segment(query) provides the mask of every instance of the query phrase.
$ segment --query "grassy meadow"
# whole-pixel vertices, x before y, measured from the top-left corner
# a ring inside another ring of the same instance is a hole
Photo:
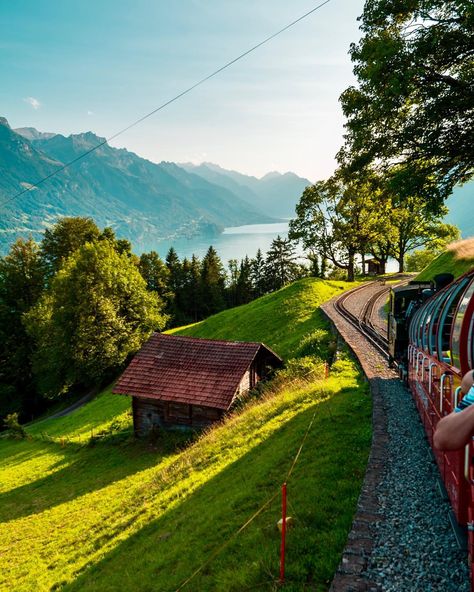
[[[181,432],[160,433],[154,440],[135,441],[131,435],[130,400],[110,393],[110,387],[85,406],[66,417],[39,421],[28,426],[28,440],[0,439],[0,590],[174,591],[203,564],[212,559],[182,590],[201,591],[274,590],[278,573],[280,497],[278,493],[311,420],[315,419],[288,484],[288,512],[295,524],[288,534],[287,579],[284,590],[327,590],[347,537],[364,473],[371,440],[371,403],[367,387],[352,359],[342,351],[326,380],[316,370],[309,381],[293,378],[290,369],[265,390],[261,398],[253,400],[218,425],[201,434]],[[182,331],[188,334],[220,338],[263,341],[294,364],[300,355],[308,353],[309,336],[323,336],[327,328],[318,305],[350,285],[343,283],[306,279],[247,305],[220,314]],[[244,531],[231,537],[272,495],[274,499]],[[215,550],[228,541],[227,549],[213,557]]]
[[[452,273],[454,277],[458,277],[474,268],[474,238],[464,240],[458,241],[450,245],[423,270],[420,273],[416,278],[421,281],[428,281],[433,279],[436,275],[444,273]]]

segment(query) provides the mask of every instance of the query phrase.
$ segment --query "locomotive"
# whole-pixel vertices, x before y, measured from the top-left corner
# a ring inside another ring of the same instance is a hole
[[[461,540],[467,538],[471,583],[471,588],[474,592],[474,443],[472,439],[463,450],[447,451],[436,450],[433,445],[433,434],[440,419],[453,411],[462,398],[460,383],[463,375],[474,367],[474,269],[455,280],[451,274],[443,274],[435,278],[434,282],[413,282],[391,289],[388,326],[389,362],[398,367],[400,377],[406,382],[414,400],[452,507],[452,522]]]

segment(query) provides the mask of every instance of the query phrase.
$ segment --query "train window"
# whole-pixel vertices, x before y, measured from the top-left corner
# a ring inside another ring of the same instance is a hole
[[[437,331],[439,323],[439,319],[445,302],[450,293],[449,290],[443,290],[436,298],[434,308],[433,306],[432,316],[428,332],[429,350],[431,355],[437,355],[436,344],[436,339]]]
[[[458,303],[467,285],[472,279],[466,276],[448,289],[448,296],[443,307],[438,326],[437,349],[438,347],[438,358],[449,364],[452,364],[451,346],[450,342],[451,338],[451,331],[453,323],[455,311]]]
[[[468,336],[468,342],[467,346],[468,356],[468,364],[469,368],[474,368],[474,334],[473,336],[474,328],[474,316],[472,316],[470,322]]]
[[[426,302],[420,310],[420,315],[417,320],[416,329],[417,332],[416,341],[418,345],[421,349],[425,349],[424,340],[425,329],[426,325],[426,321],[429,316],[430,306],[431,308],[431,302]]]
[[[452,332],[452,353],[453,365],[458,368],[461,368],[460,357],[460,339],[462,327],[466,311],[470,301],[474,293],[474,279],[473,279],[467,289],[464,291],[457,310]]]
[[[426,312],[423,318],[423,324],[421,328],[422,336],[422,347],[425,351],[429,352],[429,331],[432,321],[434,311],[437,303],[438,298],[436,295],[426,306]]]
[[[421,309],[417,310],[413,316],[412,320],[410,323],[410,339],[411,343],[417,346],[418,346],[417,337],[418,320],[420,316],[420,310]]]

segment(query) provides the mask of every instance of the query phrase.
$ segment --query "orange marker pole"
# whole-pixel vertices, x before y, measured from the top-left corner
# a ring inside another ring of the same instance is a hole
[[[284,583],[285,577],[285,552],[286,530],[287,494],[287,486],[285,482],[282,486],[282,522],[281,537],[280,560],[280,583]]]

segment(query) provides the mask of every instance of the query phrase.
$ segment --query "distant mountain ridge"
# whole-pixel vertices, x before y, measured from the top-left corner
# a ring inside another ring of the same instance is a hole
[[[243,174],[236,171],[225,169],[215,164],[206,162],[199,165],[194,165],[190,163],[180,163],[180,166],[189,172],[193,172],[209,181],[226,187],[250,203],[256,204],[262,210],[270,212],[277,217],[286,218],[295,217],[295,207],[305,187],[312,184],[310,180],[300,177],[294,173],[288,172],[283,174],[273,171],[260,178]]]
[[[217,236],[225,227],[256,223],[269,223],[279,221],[274,213],[268,214],[227,187],[212,182],[173,163],[154,163],[124,149],[118,149],[105,144],[85,158],[55,175],[44,183],[1,207],[0,224],[0,253],[4,253],[17,237],[30,235],[39,240],[45,228],[56,220],[58,216],[71,215],[92,216],[99,226],[111,225],[119,236],[130,239],[137,251],[152,249],[161,240],[171,240],[178,237]],[[25,189],[104,140],[91,132],[66,136],[59,134],[40,132],[34,128],[11,129],[6,118],[0,118],[0,159],[2,170],[0,181],[0,202]]]

